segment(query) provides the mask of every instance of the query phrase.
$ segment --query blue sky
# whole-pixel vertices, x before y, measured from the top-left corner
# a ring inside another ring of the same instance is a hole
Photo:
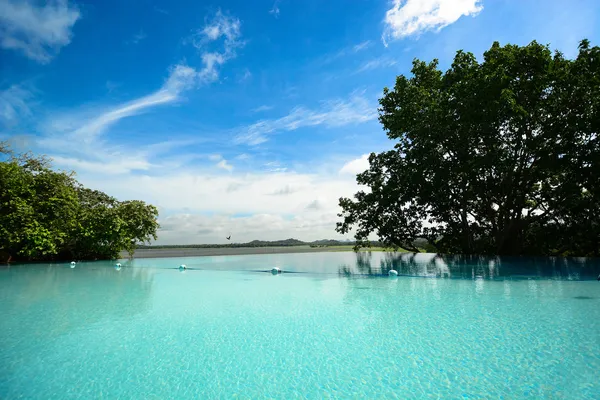
[[[231,232],[235,241],[258,239],[272,240],[293,237],[306,240],[340,238],[334,231],[338,198],[357,191],[354,175],[367,167],[366,154],[391,148],[377,120],[377,102],[384,86],[393,86],[396,75],[409,73],[412,59],[439,59],[442,68],[447,68],[457,49],[472,51],[479,59],[492,42],[526,44],[535,39],[574,57],[579,40],[586,38],[598,45],[600,3],[594,0],[443,0],[378,0],[158,1],[66,1],[0,0],[0,139],[9,139],[16,148],[51,155],[57,168],[76,171],[82,184],[104,191],[121,200],[140,199],[160,207],[159,243],[222,243]]]

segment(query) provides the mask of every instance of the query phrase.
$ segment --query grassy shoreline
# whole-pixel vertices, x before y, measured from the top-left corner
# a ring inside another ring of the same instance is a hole
[[[242,255],[265,254],[283,254],[329,252],[349,252],[353,251],[353,245],[341,246],[313,247],[307,246],[283,246],[261,247],[230,247],[208,248],[176,248],[138,249],[135,251],[134,258],[153,258],[176,257],[191,257],[214,256]],[[372,247],[368,249],[363,249],[360,251],[394,251],[380,247]],[[121,258],[128,258],[127,252],[121,252]],[[406,251],[400,250],[397,252],[404,252]]]

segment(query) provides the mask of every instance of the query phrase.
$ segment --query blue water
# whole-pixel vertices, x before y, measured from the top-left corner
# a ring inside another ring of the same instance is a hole
[[[396,256],[384,253],[356,256],[350,252],[122,261],[120,272],[109,262],[80,263],[73,269],[64,264],[15,265],[0,269],[0,399],[67,399],[302,398],[442,398],[446,399],[521,398],[600,399],[600,283],[594,279],[600,271],[597,261],[583,260],[541,259],[534,260]],[[385,274],[393,266],[404,276],[393,279]],[[275,276],[266,271],[275,265],[287,272]],[[182,273],[176,268],[183,262],[190,268]]]

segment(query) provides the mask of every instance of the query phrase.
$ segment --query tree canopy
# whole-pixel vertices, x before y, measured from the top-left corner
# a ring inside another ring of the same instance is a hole
[[[341,219],[335,230],[344,234],[355,228],[355,238],[360,243],[375,234],[387,245],[415,251],[414,240],[423,237],[440,252],[470,254],[600,256],[600,148],[598,138],[600,123],[600,50],[585,40],[580,43],[577,57],[571,60],[535,41],[525,46],[493,44],[479,63],[472,53],[458,51],[450,68],[445,72],[439,71],[437,59],[429,63],[418,60],[413,61],[412,77],[398,76],[392,90],[385,88],[380,102],[379,119],[389,139],[395,142],[392,150],[369,155],[370,168],[357,176],[357,183],[367,186],[351,198],[340,198]]]
[[[35,157],[30,154],[14,155],[6,144],[0,143],[0,154],[5,157],[0,163],[0,258],[26,261],[61,259],[115,259],[123,249],[132,254],[137,243],[144,243],[156,238],[158,212],[156,208],[141,201],[119,201],[101,192],[85,188],[75,180],[74,174],[52,170],[50,161],[44,157]]]

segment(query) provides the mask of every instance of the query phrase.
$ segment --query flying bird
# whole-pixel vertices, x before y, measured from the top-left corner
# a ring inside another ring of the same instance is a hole
[[[225,238],[228,240],[230,240],[231,236],[230,234],[228,237]]]

